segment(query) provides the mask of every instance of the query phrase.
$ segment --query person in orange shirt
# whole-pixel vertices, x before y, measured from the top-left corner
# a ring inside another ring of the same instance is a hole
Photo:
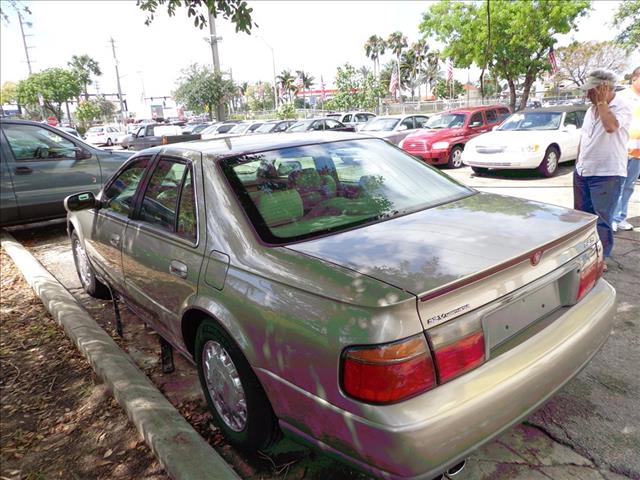
[[[640,174],[640,66],[633,70],[631,77],[631,87],[620,94],[632,104],[632,116],[631,125],[629,131],[629,155],[627,169],[627,176],[623,184],[614,218],[613,229],[615,233],[617,230],[626,231],[633,230],[634,226],[626,220],[629,202],[635,186],[636,181]]]

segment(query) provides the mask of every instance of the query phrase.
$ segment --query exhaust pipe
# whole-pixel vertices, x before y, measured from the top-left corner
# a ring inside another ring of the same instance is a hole
[[[448,477],[454,477],[461,473],[465,467],[466,465],[466,459],[453,466],[447,470],[446,475]]]

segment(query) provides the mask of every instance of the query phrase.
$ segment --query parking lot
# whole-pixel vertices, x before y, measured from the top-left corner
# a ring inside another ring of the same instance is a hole
[[[640,388],[636,367],[640,362],[640,307],[637,294],[640,284],[640,232],[619,233],[606,278],[618,290],[618,310],[615,330],[603,348],[586,368],[545,405],[524,422],[508,430],[472,455],[462,473],[455,478],[528,479],[542,478],[565,479],[603,479],[640,478],[640,411],[637,400]],[[176,357],[176,371],[163,375],[160,363],[158,338],[122,305],[124,337],[119,343],[171,402],[235,469],[244,478],[366,478],[321,453],[311,451],[287,439],[255,458],[249,458],[225,444],[221,436],[211,429],[194,366],[184,359]],[[12,234],[76,297],[103,328],[116,338],[112,303],[89,298],[82,290],[74,268],[64,223],[54,222],[41,227],[12,229]],[[457,180],[480,190],[532,199],[570,207],[572,203],[571,176],[572,164],[560,168],[559,176],[546,180],[530,172],[493,172],[483,177],[476,177],[469,168],[445,171]],[[636,225],[640,223],[640,204],[637,193],[630,206],[630,221]]]

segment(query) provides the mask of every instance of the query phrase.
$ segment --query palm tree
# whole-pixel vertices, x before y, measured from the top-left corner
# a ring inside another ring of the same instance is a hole
[[[364,46],[365,52],[367,57],[373,61],[374,69],[374,75],[378,76],[379,72],[379,60],[380,56],[384,54],[387,47],[386,41],[380,37],[376,35],[371,35],[367,41]]]
[[[283,70],[280,75],[276,76],[276,81],[281,90],[288,96],[289,103],[292,101],[292,97],[291,93],[296,90],[294,83],[295,79],[292,74],[290,70]]]
[[[309,90],[313,87],[315,79],[312,75],[302,70],[297,70],[296,72],[298,76],[302,81],[303,97],[303,104],[306,108],[305,94],[303,93],[307,90]]]
[[[411,97],[413,102],[415,95],[415,88],[420,86],[419,77],[420,60],[417,53],[412,49],[402,53],[400,68],[400,78],[403,84],[407,85],[411,91]]]
[[[407,37],[400,32],[401,31],[396,31],[389,35],[386,42],[388,47],[389,47],[396,57],[396,64],[399,71],[400,71],[400,59],[403,49],[408,46]],[[400,100],[402,104],[402,95],[400,92]],[[398,87],[398,90],[401,90],[401,82]],[[401,78],[399,72],[399,81]]]
[[[92,84],[91,75],[100,76],[102,75],[98,62],[93,59],[86,54],[78,56],[73,54],[71,61],[67,63],[71,68],[84,88],[83,90],[86,101],[88,98],[88,94],[87,89],[88,85]]]

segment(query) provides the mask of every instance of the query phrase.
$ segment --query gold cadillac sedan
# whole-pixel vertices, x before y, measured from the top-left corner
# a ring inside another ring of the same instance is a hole
[[[431,479],[536,409],[582,369],[608,338],[612,325],[617,294],[602,277],[604,262],[594,216],[556,206],[474,191],[382,140],[346,133],[328,132],[242,137],[187,143],[144,150],[128,161],[96,197],[89,193],[67,197],[68,227],[79,277],[87,293],[104,296],[110,290],[175,348],[195,362],[206,399],[217,424],[231,442],[250,451],[266,447],[284,431],[376,477]]]

